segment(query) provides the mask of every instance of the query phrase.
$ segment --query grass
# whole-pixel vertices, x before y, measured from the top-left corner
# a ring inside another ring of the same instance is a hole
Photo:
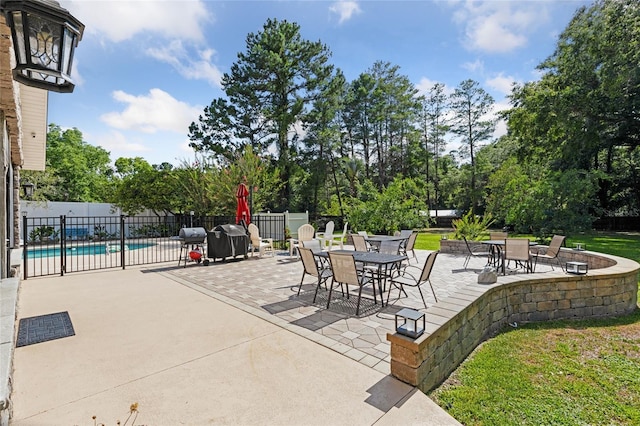
[[[525,325],[515,329],[511,329],[483,343],[467,359],[440,387],[428,395],[464,425],[640,425],[640,309],[632,314],[624,317],[597,320],[561,321]],[[640,262],[640,234],[626,233],[598,233],[594,232],[569,237],[566,244],[569,248],[580,242],[590,250],[626,257]],[[439,248],[440,230],[420,234],[415,247],[432,250]]]

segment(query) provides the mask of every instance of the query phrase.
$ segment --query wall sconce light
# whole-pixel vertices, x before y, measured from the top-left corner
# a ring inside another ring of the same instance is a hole
[[[414,338],[414,339],[420,336],[424,333],[426,324],[425,321],[425,314],[415,310],[406,308],[403,308],[395,314],[395,324],[396,332],[403,335]],[[422,323],[419,323],[420,319]]]
[[[572,274],[579,275],[583,275],[587,274],[588,270],[588,264],[584,262],[570,261],[566,263],[566,272]]]
[[[0,11],[5,15],[6,21],[11,30],[17,66],[13,69],[13,76],[15,80],[26,85],[46,90],[64,93],[71,93],[75,86],[70,76],[75,48],[82,37],[85,26],[54,0],[0,0]]]
[[[29,199],[33,196],[35,185],[32,183],[27,181],[27,182],[22,183],[21,186],[23,190],[25,199]]]

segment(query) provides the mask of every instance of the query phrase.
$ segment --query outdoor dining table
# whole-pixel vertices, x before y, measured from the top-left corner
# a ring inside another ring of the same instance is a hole
[[[371,235],[364,238],[369,243],[371,248],[375,251],[379,251],[380,244],[384,241],[401,241],[408,240],[408,237],[399,236],[379,235]]]
[[[355,262],[364,264],[365,265],[373,265],[377,267],[376,281],[377,281],[382,301],[382,306],[384,306],[384,299],[382,295],[386,290],[386,280],[388,276],[389,269],[398,264],[408,259],[407,255],[395,254],[387,254],[375,252],[370,252],[346,250],[332,250],[331,253],[344,253],[353,255]],[[329,259],[329,251],[313,251],[314,256],[324,259]]]
[[[485,240],[480,243],[490,245],[490,251],[491,255],[487,263],[489,265],[495,266],[496,270],[500,270],[504,275],[505,271],[505,263],[503,253],[503,248],[506,244],[506,240],[501,239],[499,240]],[[530,241],[529,244],[531,246],[536,246],[538,243]]]

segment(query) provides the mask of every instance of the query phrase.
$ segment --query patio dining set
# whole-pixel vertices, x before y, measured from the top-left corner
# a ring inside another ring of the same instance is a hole
[[[561,246],[565,243],[566,236],[554,235],[548,247],[537,247],[537,243],[525,238],[510,238],[507,233],[501,232],[499,233],[490,233],[489,240],[480,241],[479,244],[472,244],[464,237],[467,251],[463,267],[466,269],[472,257],[486,257],[487,261],[486,265],[493,267],[504,275],[508,272],[512,260],[515,266],[515,271],[521,269],[527,273],[531,273],[535,272],[538,260],[543,259],[550,264],[553,270],[553,264],[564,268],[558,258]]]
[[[411,260],[418,261],[414,251],[415,242],[418,235],[417,231],[407,230],[399,232],[392,236],[384,235],[368,235],[364,232],[351,235],[353,250],[346,250],[341,238],[335,239],[327,232],[312,234],[312,225],[303,225],[299,230],[297,239],[290,241],[290,255],[296,254],[301,258],[304,269],[298,289],[299,295],[306,277],[311,276],[315,278],[315,290],[313,300],[314,304],[320,290],[328,291],[326,308],[330,307],[335,290],[339,287],[343,298],[350,298],[349,287],[357,289],[356,317],[359,313],[363,290],[370,287],[376,305],[379,299],[381,308],[389,304],[392,291],[398,290],[398,301],[402,295],[408,297],[405,287],[414,287],[418,289],[425,308],[427,304],[421,289],[422,285],[429,284],[436,302],[437,297],[429,279],[438,251],[431,252],[423,265],[412,265]],[[327,228],[332,229],[331,224]]]

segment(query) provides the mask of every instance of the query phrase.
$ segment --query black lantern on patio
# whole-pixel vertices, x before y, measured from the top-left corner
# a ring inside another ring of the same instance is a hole
[[[25,182],[21,184],[21,185],[24,192],[24,196],[26,199],[30,199],[33,195],[35,185],[33,183],[29,182]]]
[[[415,339],[419,337],[424,333],[426,325],[424,313],[408,308],[403,308],[395,314],[395,326],[398,333]]]
[[[52,91],[64,93],[71,93],[75,86],[70,76],[75,48],[82,37],[84,25],[54,0],[0,0],[0,9],[5,16],[7,23],[11,29],[16,60],[16,66],[13,71],[13,76],[15,80],[26,85]]]
[[[571,274],[578,275],[586,275],[588,272],[588,263],[584,262],[574,261],[570,261],[566,263],[566,272]]]

